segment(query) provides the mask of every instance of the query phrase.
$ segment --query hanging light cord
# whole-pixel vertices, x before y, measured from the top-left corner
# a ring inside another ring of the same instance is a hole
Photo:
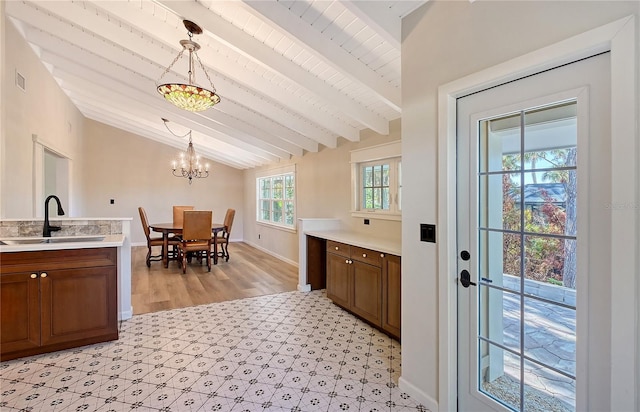
[[[190,130],[186,133],[183,135],[179,135],[173,132],[169,127],[167,123],[169,122],[169,120],[165,118],[162,118],[163,123],[165,127],[170,133],[176,137],[181,138],[187,137],[188,135],[191,139],[191,135],[192,131]]]

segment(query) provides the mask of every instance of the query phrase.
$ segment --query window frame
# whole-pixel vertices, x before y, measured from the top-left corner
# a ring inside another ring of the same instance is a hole
[[[295,167],[291,168],[283,168],[264,172],[256,175],[256,223],[284,230],[295,232],[297,227],[297,204],[296,200],[297,194],[296,186],[297,186]],[[281,214],[283,222],[273,221],[274,209],[273,204],[280,201],[282,202]],[[282,179],[282,197],[274,197],[274,182],[280,178]],[[287,182],[287,177],[293,177],[293,193],[291,198],[287,198],[286,194]],[[293,219],[291,224],[286,224],[286,213],[287,203],[291,204],[293,209]],[[263,213],[262,205],[263,201],[268,201],[270,205],[269,213],[270,219],[268,220],[263,219],[262,211]],[[262,183],[267,180],[270,182],[269,189],[270,198],[266,198],[262,196]]]
[[[401,150],[401,141],[396,141],[367,148],[351,151],[351,175],[352,191],[351,213],[352,217],[359,217],[388,220],[401,220],[402,216],[401,205],[401,194],[402,190],[401,175],[401,165],[402,161]],[[364,184],[363,179],[363,168],[375,165],[383,165],[389,163],[389,210],[381,209],[364,209],[362,204]]]

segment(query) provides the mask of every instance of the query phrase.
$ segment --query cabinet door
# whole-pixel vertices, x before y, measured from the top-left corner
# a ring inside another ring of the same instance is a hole
[[[381,278],[381,268],[379,267],[353,260],[352,266],[353,286],[353,291],[351,303],[351,311],[379,327],[381,326],[381,293],[382,289]]]
[[[117,291],[116,268],[112,266],[76,269],[62,269],[42,272],[40,277],[41,293],[42,345],[48,345],[94,338],[101,336],[117,339]]]
[[[350,264],[347,262],[348,258],[331,253],[327,253],[327,264],[326,285],[327,297],[337,304],[345,308],[349,309],[350,305],[350,291],[351,287]]]
[[[40,318],[39,279],[37,273],[24,272],[20,273],[1,274],[0,279],[0,346],[2,354],[33,348],[40,346]]]
[[[401,257],[387,254],[383,260],[383,267],[382,271],[383,279],[383,306],[382,327],[384,330],[400,339],[401,313]]]

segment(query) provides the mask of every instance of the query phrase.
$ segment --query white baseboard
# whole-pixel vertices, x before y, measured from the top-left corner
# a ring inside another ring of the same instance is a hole
[[[310,292],[311,290],[311,285],[309,284],[302,285],[298,284],[297,287],[298,291],[303,292]]]
[[[439,411],[438,406],[438,402],[419,389],[414,385],[409,382],[402,377],[399,377],[399,388],[403,391],[408,394],[419,403],[426,407],[429,411],[435,412]]]
[[[272,256],[292,265],[296,267],[298,267],[298,262],[296,262],[290,259],[284,257],[275,253],[256,244],[248,241],[244,240],[244,244],[245,243]]]
[[[133,317],[133,309],[132,307],[127,311],[119,311],[118,314],[118,320],[127,320]]]

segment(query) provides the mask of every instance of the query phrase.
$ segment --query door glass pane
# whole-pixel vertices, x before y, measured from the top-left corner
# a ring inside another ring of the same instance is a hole
[[[575,379],[570,378],[530,361],[525,361],[524,366],[524,411],[530,412],[549,411],[568,412],[575,411],[576,400],[575,399]]]
[[[521,323],[520,316],[520,300],[518,295],[479,284],[479,298],[484,309],[488,316],[480,316],[479,329],[480,336],[491,342],[504,346],[517,352],[520,350],[520,339],[521,341],[520,328]]]
[[[524,302],[525,338],[525,356],[534,360],[545,366],[551,367],[572,376],[576,375],[576,316],[575,309],[571,309],[530,298],[525,298]]]
[[[508,174],[479,175],[479,194],[480,202],[487,206],[479,211],[479,221],[482,228],[515,230],[516,231],[520,229],[521,218],[520,213],[520,197],[521,195],[520,174],[512,173]]]
[[[560,302],[564,302],[564,294],[575,294],[575,289],[565,290],[562,280],[565,257],[565,253],[564,249],[565,243],[563,239],[553,237],[541,236],[524,236],[525,258],[525,293]]]
[[[575,396],[576,244],[577,189],[576,178],[577,139],[575,102],[564,102],[479,122],[478,221],[478,341],[479,387],[505,405],[516,410],[575,410]],[[519,384],[523,375],[526,385]]]
[[[480,137],[479,143],[480,147],[479,172],[489,172],[518,170],[521,168],[520,151],[521,153],[520,113],[507,115],[492,119],[481,121],[479,125]]]
[[[480,373],[479,379],[479,390],[497,401],[514,410],[520,410],[520,389],[521,385],[520,360],[520,356],[515,355],[497,346],[482,341],[480,348],[479,358],[484,360],[479,369]]]
[[[520,291],[521,257],[521,243],[519,234],[507,233],[497,231],[479,230],[478,273],[478,280],[489,283],[492,285],[516,291]]]

